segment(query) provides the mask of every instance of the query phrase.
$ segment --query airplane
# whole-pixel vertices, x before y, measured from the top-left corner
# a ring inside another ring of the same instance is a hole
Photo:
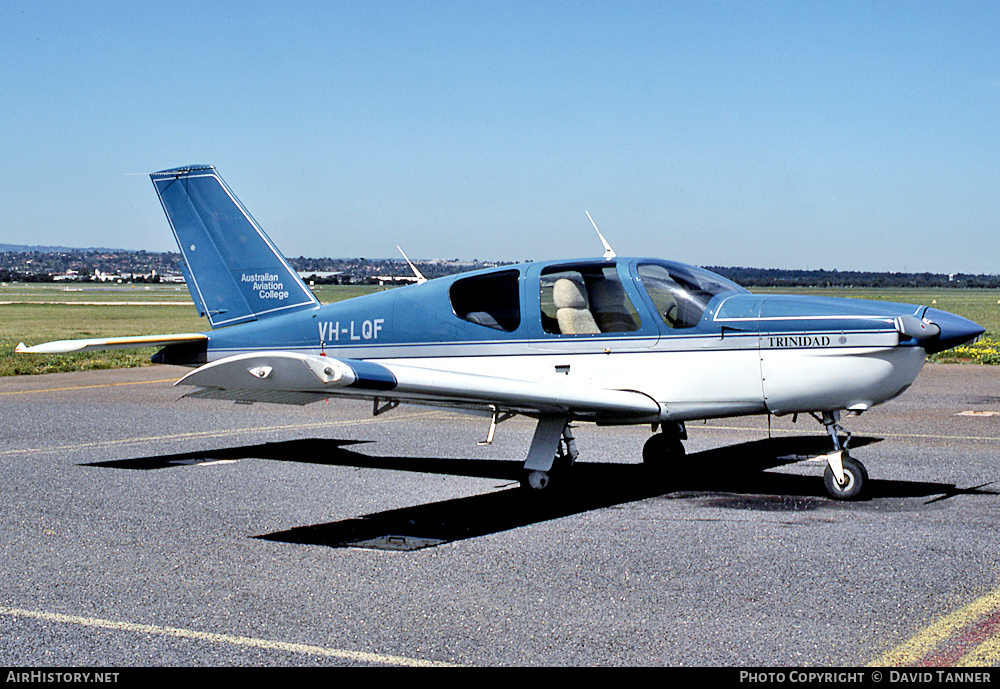
[[[551,491],[579,455],[571,424],[649,425],[653,432],[642,448],[642,462],[657,471],[684,471],[686,422],[749,415],[810,415],[824,426],[833,446],[825,458],[824,485],[831,499],[850,500],[865,496],[868,469],[849,453],[850,434],[839,424],[843,413],[858,415],[903,393],[917,377],[927,356],[976,339],[985,329],[970,320],[927,306],[830,297],[756,294],[709,270],[669,260],[618,257],[601,234],[606,253],[601,258],[554,260],[502,266],[429,280],[322,306],[211,165],[193,165],[151,173],[151,179],[184,259],[182,267],[194,304],[212,327],[208,332],[58,341],[16,349],[27,354],[160,346],[152,361],[194,368],[175,384],[193,388],[185,397],[301,405],[337,397],[371,399],[376,416],[404,403],[442,406],[490,416],[489,443],[499,423],[517,414],[538,419],[521,473],[525,489]]]

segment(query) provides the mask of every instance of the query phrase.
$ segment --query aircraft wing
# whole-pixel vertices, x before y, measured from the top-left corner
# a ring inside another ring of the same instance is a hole
[[[659,420],[660,408],[657,402],[641,392],[543,383],[466,373],[443,371],[396,364],[308,355],[291,352],[275,351],[236,355],[204,365],[179,380],[177,384],[198,388],[185,396],[252,402],[256,401],[295,404],[305,404],[335,396],[390,399],[414,403],[478,409],[498,408],[534,415],[558,414],[606,422]]]
[[[181,334],[83,339],[54,341],[32,346],[27,346],[22,342],[15,349],[16,353],[56,354],[97,350],[151,347],[207,341],[208,335],[201,333],[185,333]]]

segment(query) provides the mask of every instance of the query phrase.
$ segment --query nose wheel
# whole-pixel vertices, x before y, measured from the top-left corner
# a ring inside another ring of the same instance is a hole
[[[868,479],[867,471],[862,463],[849,456],[843,456],[841,460],[843,481],[839,481],[832,467],[828,465],[824,473],[824,485],[827,492],[832,498],[839,500],[853,500],[858,498],[865,490]]]

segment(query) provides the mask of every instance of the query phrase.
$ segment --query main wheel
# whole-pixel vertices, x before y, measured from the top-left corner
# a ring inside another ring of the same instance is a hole
[[[523,477],[521,483],[523,488],[535,491],[543,491],[549,488],[551,481],[551,477],[549,472],[532,470],[527,472]]]
[[[824,485],[831,498],[839,500],[853,500],[858,498],[866,488],[868,477],[867,471],[862,463],[849,456],[844,456],[842,460],[845,481],[841,485],[837,480],[831,467],[827,466],[824,475]]]
[[[665,465],[683,459],[685,455],[685,449],[680,439],[674,435],[661,432],[653,435],[647,440],[643,447],[642,456],[643,462],[648,465]]]

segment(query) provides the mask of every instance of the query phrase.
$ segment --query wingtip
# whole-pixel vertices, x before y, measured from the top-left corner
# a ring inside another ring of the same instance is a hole
[[[24,342],[19,342],[17,346],[15,348],[15,353],[21,353],[27,351],[28,347],[26,346]]]

